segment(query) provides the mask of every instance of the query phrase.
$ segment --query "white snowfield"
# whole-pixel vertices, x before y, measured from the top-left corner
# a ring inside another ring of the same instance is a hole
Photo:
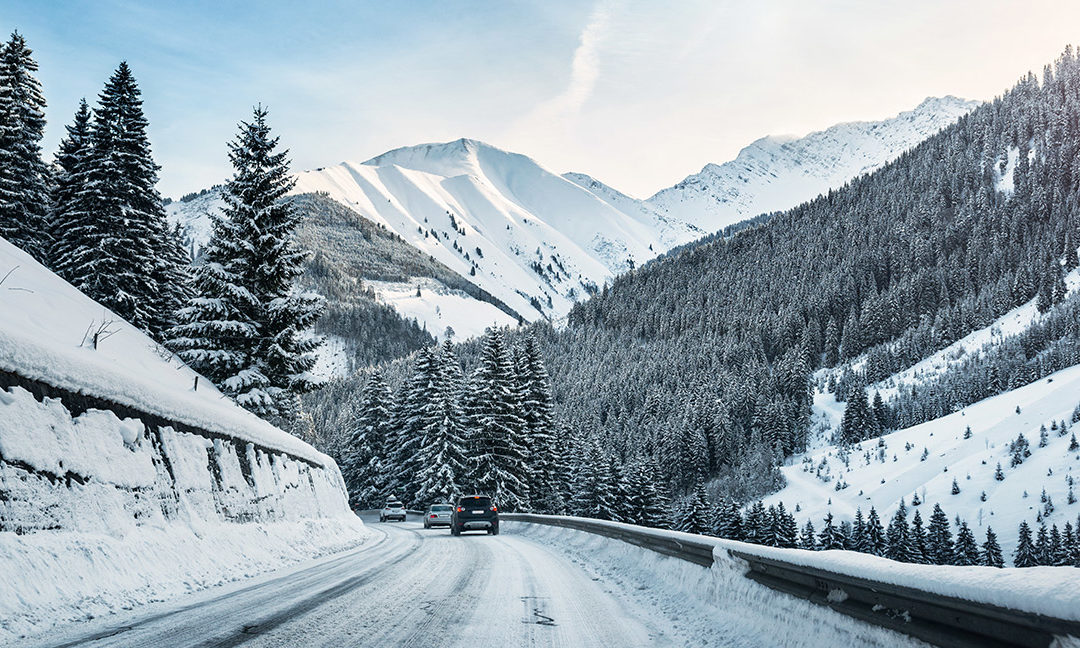
[[[800,138],[788,136],[770,136],[759,139],[740,151],[736,159],[720,164],[708,164],[701,171],[644,201],[651,207],[674,220],[692,223],[708,231],[720,230],[726,226],[761,214],[788,209],[844,184],[856,177],[872,171],[899,157],[902,153],[953,123],[981,103],[947,96],[928,98],[912,110],[882,121],[842,123]]]
[[[277,450],[322,465],[333,465],[333,459],[236,405],[204,378],[195,390],[196,373],[141,332],[87,297],[9,242],[0,238],[0,277],[8,276],[0,286],[0,369],[71,391],[85,393],[179,422]],[[97,349],[93,348],[93,333],[102,330]]]
[[[0,645],[28,632],[41,632],[56,624],[90,618],[153,601],[159,601],[357,545],[368,536],[363,525],[349,510],[341,474],[332,459],[233,404],[203,379],[194,391],[195,374],[141,334],[0,238],[0,371],[103,400],[108,407],[83,411],[77,399],[38,398],[19,385],[0,390],[0,638]],[[118,417],[111,402],[171,421],[178,427]],[[107,323],[96,350],[86,335]]]
[[[898,634],[853,620],[831,610],[768,589],[744,577],[742,567],[731,560],[718,560],[712,568],[705,568],[596,535],[507,521],[500,536],[468,534],[453,538],[446,529],[424,530],[417,521],[368,525],[375,537],[358,549],[236,584],[70,627],[14,644],[21,646],[66,646],[96,638],[92,645],[111,648],[175,645],[318,646],[406,646],[449,647],[557,646],[594,648],[612,646],[817,647],[839,645],[895,647],[925,645]]]

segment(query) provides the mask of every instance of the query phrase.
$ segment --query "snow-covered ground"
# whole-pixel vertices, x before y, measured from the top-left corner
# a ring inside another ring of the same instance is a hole
[[[372,289],[380,301],[394,307],[403,317],[415,319],[424,324],[428,332],[440,340],[444,339],[447,327],[453,328],[453,338],[459,341],[482,335],[488,327],[514,326],[518,321],[490,303],[478,300],[463,292],[450,289],[437,280],[426,278],[417,278],[409,282],[364,281],[365,286]]]
[[[37,397],[18,385],[0,391],[0,643],[26,632],[174,596],[358,544],[367,537],[367,530],[349,510],[340,471],[330,457],[235,405],[203,378],[195,389],[196,374],[140,332],[82,294],[4,240],[0,243],[0,371],[68,392],[63,399]],[[90,410],[74,393],[99,399]]]
[[[843,123],[799,138],[771,136],[759,139],[740,151],[736,159],[720,164],[710,164],[672,187],[662,190],[645,202],[670,218],[696,225],[710,232],[760,214],[790,208],[840,186],[857,176],[873,171],[952,123],[978,106],[978,102],[947,96],[927,99],[914,109],[882,121]]]
[[[1023,519],[1034,525],[1039,512],[1048,525],[1077,524],[1080,505],[1068,504],[1069,480],[1080,478],[1080,453],[1067,451],[1073,433],[1080,432],[1080,425],[1073,424],[1063,433],[1050,429],[1056,421],[1068,423],[1074,409],[1080,402],[1080,365],[1004,394],[986,399],[947,416],[884,436],[884,448],[874,438],[853,446],[846,464],[836,446],[826,445],[794,458],[782,470],[788,486],[765,499],[767,505],[782,501],[802,525],[809,518],[818,528],[829,510],[840,520],[851,519],[859,506],[864,514],[874,505],[886,524],[902,498],[911,513],[913,496],[918,493],[924,522],[936,502],[951,516],[958,516],[967,521],[981,544],[988,526],[993,528],[1008,558],[1016,545],[1018,523]],[[1010,467],[1009,443],[1022,433],[1030,443],[1031,456],[1018,466]],[[1044,489],[1056,509],[1046,516],[1041,496]],[[1046,447],[1039,447],[1040,427],[1048,427]],[[837,404],[821,408],[836,415],[843,409]],[[993,477],[999,462],[1005,478],[1000,482]],[[819,408],[825,400],[833,402],[831,394],[819,395]],[[951,494],[954,478],[961,493]],[[971,438],[964,438],[966,428],[971,427]]]

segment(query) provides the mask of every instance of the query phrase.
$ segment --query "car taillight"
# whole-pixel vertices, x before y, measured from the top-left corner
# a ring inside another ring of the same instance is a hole
[[[432,514],[431,513],[430,518],[436,518],[437,516],[436,514]]]
[[[456,510],[458,511],[456,512],[463,512],[464,508],[459,506]]]
[[[496,506],[492,506],[491,509],[492,512],[497,512],[497,508]]]

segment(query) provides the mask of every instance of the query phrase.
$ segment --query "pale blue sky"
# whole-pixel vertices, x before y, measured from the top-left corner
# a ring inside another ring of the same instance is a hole
[[[6,0],[0,4],[0,30],[20,29],[34,49],[49,106],[47,144],[50,155],[82,96],[93,100],[120,59],[129,61],[143,90],[163,195],[176,196],[223,180],[229,172],[224,144],[257,101],[270,106],[272,124],[291,151],[295,169],[325,166],[345,159],[364,160],[396,146],[469,137],[532,156],[555,171],[583,171],[637,197],[645,197],[712,162],[724,162],[755,138],[768,134],[800,134],[846,120],[883,118],[914,106],[926,96],[945,94],[990,99],[1030,68],[1038,71],[1070,42],[1080,41],[1080,3],[1061,1],[952,0],[948,1],[799,0],[639,2],[623,0],[517,2],[509,1],[179,1],[170,2]]]

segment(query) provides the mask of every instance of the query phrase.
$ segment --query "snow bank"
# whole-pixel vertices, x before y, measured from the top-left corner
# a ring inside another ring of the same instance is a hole
[[[113,412],[92,409],[74,417],[59,399],[39,400],[20,386],[0,392],[0,573],[5,575],[5,587],[0,588],[0,641],[61,622],[74,621],[232,580],[356,545],[367,535],[361,521],[349,511],[336,466],[318,466],[248,443],[149,426],[137,419],[119,419]]]
[[[728,557],[726,552],[718,552],[713,567],[706,568],[606,537],[565,528],[506,521],[503,532],[524,534],[566,554],[584,569],[606,580],[624,585],[623,590],[638,593],[645,607],[659,609],[663,618],[683,634],[695,636],[695,645],[755,646],[764,645],[816,648],[823,646],[921,646],[925,644],[905,636],[858,621],[827,608],[771,590],[745,577],[745,564]],[[673,532],[650,530],[660,534],[707,541],[712,539]]]
[[[204,379],[195,384],[197,375],[146,336],[81,293],[4,240],[0,241],[0,378],[0,455],[0,644],[5,639],[232,580],[359,544],[368,533],[349,509],[343,480],[333,459],[235,405]],[[93,332],[102,331],[95,346]]]

